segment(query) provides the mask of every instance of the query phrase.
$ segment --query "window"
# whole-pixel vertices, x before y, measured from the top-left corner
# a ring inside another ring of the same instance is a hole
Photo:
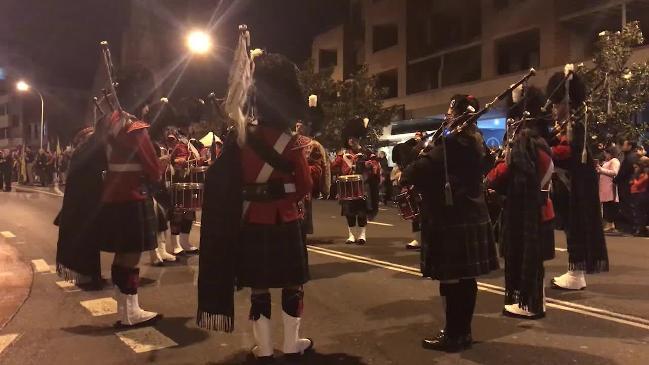
[[[398,28],[396,24],[389,24],[385,25],[377,25],[373,27],[373,52],[377,52],[384,49],[394,46],[398,44]]]
[[[443,87],[466,82],[481,80],[481,45],[449,53],[444,55],[441,85]]]
[[[337,66],[337,51],[335,50],[320,50],[319,53],[319,69],[322,70],[330,68]]]
[[[396,69],[383,72],[376,75],[376,86],[381,89],[385,91],[384,99],[399,97],[398,96],[398,70]]]
[[[409,60],[417,59],[446,49],[471,43],[480,40],[482,25],[481,0],[462,0],[444,1],[422,0],[409,0],[407,11],[408,20],[407,25],[407,54]]]
[[[411,94],[433,89],[438,88],[439,86],[439,79],[438,77],[440,65],[440,57],[435,57],[435,58],[409,65],[407,71],[407,94]]]
[[[501,75],[528,69],[532,67],[538,67],[540,63],[540,38],[539,29],[519,33],[496,41],[497,73]]]
[[[8,113],[8,104],[6,103],[0,105],[0,115],[7,115]]]

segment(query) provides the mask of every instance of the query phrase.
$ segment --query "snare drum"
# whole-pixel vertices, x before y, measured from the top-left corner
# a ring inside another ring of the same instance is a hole
[[[362,175],[343,175],[338,177],[337,182],[338,196],[339,200],[347,201],[352,200],[359,200],[365,198],[364,186],[363,182]]]
[[[203,184],[197,183],[175,183],[172,187],[172,202],[174,207],[177,208],[194,211],[200,210],[202,207],[204,187]]]
[[[190,169],[190,181],[193,183],[197,183],[204,184],[205,182],[206,174],[209,167],[207,166],[197,166],[199,167],[194,167]]]
[[[410,220],[416,219],[419,216],[420,212],[421,195],[415,191],[411,187],[396,197],[400,213],[403,219]]]

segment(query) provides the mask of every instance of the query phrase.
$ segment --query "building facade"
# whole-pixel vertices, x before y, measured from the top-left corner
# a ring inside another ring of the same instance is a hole
[[[387,90],[386,105],[402,105],[402,119],[422,118],[446,112],[449,97],[457,93],[471,94],[486,103],[517,80],[532,67],[539,72],[530,82],[542,88],[551,74],[562,68],[564,64],[588,61],[594,50],[594,44],[599,31],[620,29],[625,22],[639,20],[645,33],[649,35],[649,3],[642,0],[460,0],[449,1],[429,0],[352,0],[347,22],[314,38],[312,46],[312,56],[316,69],[334,68],[333,78],[343,79],[362,64],[367,65],[369,72],[377,77],[377,84]],[[633,55],[634,60],[649,59],[649,47],[640,47]]]

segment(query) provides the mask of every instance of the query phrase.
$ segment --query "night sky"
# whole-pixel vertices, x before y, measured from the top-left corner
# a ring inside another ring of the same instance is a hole
[[[19,72],[33,76],[36,82],[47,85],[86,89],[91,87],[99,56],[98,42],[105,39],[110,41],[114,54],[119,52],[121,35],[127,24],[131,0],[0,0],[0,42],[8,44],[12,58],[27,62],[18,62]],[[346,0],[224,0],[222,9],[229,8],[218,21],[215,31],[219,36],[218,42],[223,46],[231,48],[236,38],[236,26],[240,23],[247,23],[252,31],[254,45],[285,54],[300,65],[309,55],[311,39],[316,34],[339,21],[345,10]],[[189,1],[194,8],[204,9],[204,14],[211,14],[218,0],[196,0]],[[227,73],[228,54],[219,55],[221,61],[218,67],[221,73]],[[170,23],[175,22],[184,25],[185,19],[169,19]],[[157,9],[156,14],[164,13],[164,9]],[[179,3],[184,0],[173,0]]]

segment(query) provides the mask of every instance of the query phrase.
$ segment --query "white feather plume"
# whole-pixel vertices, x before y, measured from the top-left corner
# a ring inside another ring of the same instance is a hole
[[[575,67],[574,64],[570,63],[564,66],[564,75],[567,76],[570,74],[568,73],[574,72]]]
[[[309,96],[308,101],[308,106],[311,107],[317,107],[318,101],[318,96],[314,94],[313,94]]]
[[[253,82],[254,63],[252,61],[251,54],[248,50],[250,43],[250,34],[245,25],[239,25],[240,32],[238,41],[230,71],[228,83],[228,91],[224,107],[224,109],[229,118],[233,121],[238,133],[238,142],[241,146],[245,142],[246,134],[246,128],[248,120],[248,114],[243,111],[248,98],[248,94]]]
[[[512,90],[512,99],[514,103],[517,103],[521,101],[522,100],[523,92],[523,86],[522,84]]]

